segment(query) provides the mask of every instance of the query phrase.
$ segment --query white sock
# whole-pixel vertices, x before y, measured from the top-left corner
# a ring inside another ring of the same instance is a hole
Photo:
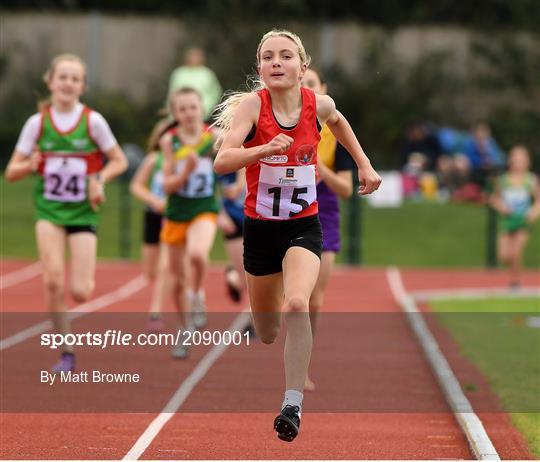
[[[303,393],[300,392],[296,390],[287,390],[285,393],[284,400],[282,406],[282,410],[286,405],[297,406],[298,406],[300,410],[299,411],[299,415],[301,414],[302,408]]]
[[[202,289],[195,293],[192,293],[192,310],[195,311],[200,312],[205,311],[205,293],[203,289]]]
[[[187,288],[186,291],[186,297],[188,301],[189,304],[192,304],[194,297],[194,293],[192,289],[191,288]]]

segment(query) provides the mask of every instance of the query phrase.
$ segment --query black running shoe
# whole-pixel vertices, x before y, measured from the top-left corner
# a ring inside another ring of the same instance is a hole
[[[229,296],[236,303],[240,303],[242,296],[241,292],[236,284],[236,281],[239,277],[238,273],[234,267],[228,266],[225,271],[225,280]]]
[[[300,422],[299,411],[299,407],[297,406],[286,405],[281,412],[276,418],[274,422],[274,429],[277,433],[278,438],[287,442],[292,442],[299,432]]]
[[[244,329],[242,332],[243,336],[244,335],[247,333],[249,340],[256,340],[257,338],[257,334],[254,325],[250,322]]]

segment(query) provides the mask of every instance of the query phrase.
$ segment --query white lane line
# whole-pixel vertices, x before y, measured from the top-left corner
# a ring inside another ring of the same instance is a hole
[[[501,460],[479,418],[475,413],[470,403],[464,394],[456,377],[446,359],[441,351],[437,342],[429,330],[413,299],[405,290],[399,270],[395,267],[389,267],[386,273],[387,279],[393,296],[395,300],[406,314],[408,322],[418,339],[444,393],[448,403],[467,438],[476,459],[481,460]]]
[[[32,278],[40,274],[41,270],[41,262],[36,262],[26,266],[17,270],[8,273],[4,275],[0,276],[0,291],[20,283]]]
[[[105,294],[93,300],[77,306],[68,312],[70,320],[73,320],[99,310],[105,307],[127,298],[144,288],[147,284],[147,278],[143,275],[139,275],[114,291]],[[41,333],[48,331],[53,327],[52,321],[48,320],[34,325],[0,341],[0,351],[7,349]]]
[[[228,346],[221,343],[213,346],[209,352],[203,357],[190,374],[182,383],[160,413],[149,425],[133,446],[123,458],[123,460],[138,460],[166,424],[175,414],[186,400],[194,388],[202,379],[217,360],[226,350]],[[228,330],[231,332],[243,330],[248,324],[250,320],[250,316],[247,311],[243,311],[233,321]]]
[[[408,293],[416,302],[424,302],[430,300],[459,299],[482,299],[491,297],[500,298],[529,298],[534,297],[538,298],[540,303],[540,287],[529,286],[527,287],[521,287],[517,290],[513,290],[509,288],[477,288],[455,289],[451,289],[421,290]]]

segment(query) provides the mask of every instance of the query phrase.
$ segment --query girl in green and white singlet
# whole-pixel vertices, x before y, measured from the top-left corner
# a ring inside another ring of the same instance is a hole
[[[164,302],[170,287],[170,277],[167,247],[160,242],[160,235],[167,199],[163,184],[163,155],[160,149],[159,142],[160,138],[177,123],[164,119],[156,124],[148,142],[148,153],[137,170],[130,184],[130,191],[134,196],[145,204],[142,254],[144,271],[149,281],[154,282],[152,298],[150,308],[150,316],[146,329],[151,332],[158,332],[163,330],[164,326],[161,317],[161,313]]]
[[[34,199],[36,210],[36,237],[43,273],[47,304],[57,333],[67,335],[70,330],[64,291],[64,256],[67,245],[70,251],[71,263],[70,292],[74,300],[79,303],[88,300],[93,290],[97,248],[96,229],[100,204],[105,201],[104,184],[120,174],[127,168],[127,162],[106,121],[101,115],[82,104],[79,100],[86,87],[86,65],[77,55],[63,54],[52,59],[44,79],[51,93],[50,102],[41,105],[39,112],[30,117],[24,126],[5,173],[7,181],[17,181],[33,173],[39,174]],[[70,371],[74,369],[75,363],[72,347],[64,345],[60,361],[52,367],[53,372]],[[103,154],[108,158],[107,166],[103,165]]]
[[[520,274],[524,249],[529,236],[529,225],[538,218],[540,211],[540,188],[537,176],[529,171],[530,161],[529,154],[526,148],[522,146],[517,146],[510,150],[508,171],[499,178],[496,189],[491,199],[492,206],[501,214],[500,233],[498,243],[498,258],[503,263],[509,265],[510,273],[510,285],[515,288],[519,286]]]

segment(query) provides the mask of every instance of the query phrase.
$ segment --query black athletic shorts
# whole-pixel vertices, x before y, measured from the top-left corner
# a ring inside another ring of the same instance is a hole
[[[94,234],[98,233],[95,225],[65,225],[63,226],[65,230],[67,235],[76,234],[74,233],[89,232]]]
[[[163,216],[159,214],[147,209],[144,213],[143,240],[144,244],[158,244],[160,240],[160,235],[162,224]]]
[[[245,216],[244,223],[244,269],[252,275],[259,276],[282,272],[282,262],[287,251],[290,247],[297,246],[302,247],[312,252],[320,258],[322,251],[322,232],[318,215],[310,216],[296,219],[275,221],[253,219]]]

